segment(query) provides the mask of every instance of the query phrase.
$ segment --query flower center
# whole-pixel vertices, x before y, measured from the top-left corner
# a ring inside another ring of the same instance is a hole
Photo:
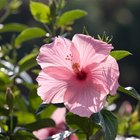
[[[76,78],[79,80],[85,80],[87,76],[87,73],[83,70],[79,70],[80,66],[78,63],[74,63],[72,66],[73,70],[76,74]]]

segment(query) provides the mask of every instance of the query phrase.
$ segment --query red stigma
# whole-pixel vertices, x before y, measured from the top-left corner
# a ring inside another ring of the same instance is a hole
[[[76,78],[79,80],[85,80],[87,76],[87,73],[83,71],[79,71],[81,72],[76,73]]]

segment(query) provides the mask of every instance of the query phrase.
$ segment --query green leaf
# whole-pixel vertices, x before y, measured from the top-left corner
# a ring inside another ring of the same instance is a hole
[[[117,117],[118,119],[118,134],[123,136],[127,134],[129,129],[130,127],[131,129],[130,124],[130,116],[128,115],[125,116],[124,114],[123,116],[119,116]]]
[[[92,124],[93,124],[91,119],[85,117],[81,117],[77,115],[70,113],[68,113],[66,117],[66,121],[69,126],[73,129],[77,129],[81,130],[85,133],[91,135],[91,134],[93,130],[92,128],[93,128]],[[89,129],[90,127],[90,131]]]
[[[93,122],[101,126],[103,130],[104,134],[104,140],[114,140],[117,134],[117,127],[118,127],[117,123],[117,119],[110,111],[106,110],[102,110],[101,112],[96,113],[91,116],[91,117],[93,121]]]
[[[49,118],[52,113],[56,108],[56,107],[60,107],[58,108],[63,107],[64,107],[63,104],[59,103],[61,104],[42,104],[44,103],[40,104],[37,110],[36,109],[36,114],[42,116],[44,116],[44,113],[46,117],[47,115]]]
[[[15,115],[16,115],[18,119],[18,123],[22,125],[24,124],[31,123],[34,121],[35,121],[35,117],[32,113],[20,111],[16,112],[15,111]]]
[[[32,54],[27,55],[21,59],[18,63],[20,70],[19,68],[19,73],[24,72],[22,71],[26,71],[32,68],[37,65],[36,59],[38,52],[37,51],[35,52],[30,53]]]
[[[35,83],[29,84],[28,84],[25,82],[24,86],[26,83],[27,87],[30,87],[27,89],[30,89],[29,96],[29,101],[30,107],[33,112],[34,114],[35,112],[38,107],[42,102],[41,98],[37,95],[36,90],[38,85],[33,84]]]
[[[17,110],[22,110],[22,112],[27,112],[28,111],[28,107],[27,106],[26,101],[21,94],[17,94],[14,99],[14,104]]]
[[[50,14],[50,10],[49,6],[48,6],[44,4],[39,2],[35,2],[31,1],[30,4],[30,9],[32,16],[33,14],[34,19],[35,19],[40,22],[44,23],[48,23],[49,22]]]
[[[0,0],[0,10],[7,4],[7,0]]]
[[[48,108],[48,104],[41,103],[43,104],[40,104],[36,112],[37,116],[38,115],[45,109],[46,109],[47,106]]]
[[[8,116],[9,114],[9,110],[5,109],[4,107],[0,107],[0,115],[3,116]]]
[[[8,7],[10,7],[10,11],[12,12],[16,12],[14,11],[18,10],[18,8],[22,5],[22,1],[20,0],[13,0],[10,2],[10,6]]]
[[[131,55],[133,54],[128,51],[122,50],[118,50],[116,51],[112,51],[111,50],[110,55],[116,59],[117,60],[119,60],[127,56]]]
[[[140,101],[140,94],[132,87],[127,87],[125,88],[121,86],[118,88],[118,92],[119,91],[126,94],[131,96]]]
[[[140,122],[138,122],[136,123],[132,125],[131,124],[130,131],[130,135],[135,135],[139,137],[140,137]]]
[[[0,71],[0,85],[6,84],[10,84],[10,80],[9,76],[4,73],[5,72]]]
[[[25,130],[19,130],[14,134],[13,139],[18,140],[26,140],[24,139],[28,140],[35,139],[33,140],[38,140],[32,133]]]
[[[77,9],[78,10],[74,10],[68,11],[62,14],[58,21],[58,26],[63,26],[68,24],[74,21],[75,20],[87,15],[87,12],[86,11]]]
[[[0,91],[4,90],[5,91],[7,86],[10,85],[11,81],[8,75],[7,76],[4,72],[0,71]]]
[[[46,118],[50,118],[52,114],[56,109],[57,108],[53,105],[48,105],[48,107],[47,107],[39,114],[39,118],[43,118],[41,119],[48,117]]]
[[[32,39],[43,37],[47,34],[46,33],[43,29],[35,27],[31,28],[28,28],[22,31],[17,37],[15,41],[15,44],[16,46],[19,45],[24,42]]]
[[[23,24],[15,23],[11,23],[7,24],[1,24],[0,31],[0,33],[7,32],[20,32],[27,28],[27,26]]]
[[[31,131],[38,130],[42,128],[50,127],[54,127],[55,126],[55,122],[51,119],[47,118],[48,119],[44,119],[38,120],[35,122],[28,124],[24,126],[25,128]]]
[[[0,107],[2,108],[5,103],[5,92],[6,88],[2,91],[0,87]],[[0,108],[0,113],[2,111]],[[3,111],[4,111],[4,110],[3,109]],[[9,111],[9,110],[8,109],[8,111]],[[6,113],[7,113],[7,112],[6,111]]]

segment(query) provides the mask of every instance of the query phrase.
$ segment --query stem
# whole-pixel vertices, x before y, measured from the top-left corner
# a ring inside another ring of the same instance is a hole
[[[13,112],[11,111],[9,111],[9,120],[8,131],[8,135],[9,139],[7,140],[12,140],[13,130]]]
[[[44,23],[44,26],[50,35],[51,36],[52,36],[52,32],[46,23],[45,25]]]
[[[90,140],[91,132],[93,128],[92,129],[91,121],[90,117],[87,121],[88,125],[88,129],[86,133],[86,140]]]
[[[61,26],[60,35],[63,35],[64,31],[64,28],[62,27]]]
[[[13,129],[13,115],[11,113],[10,118],[10,135],[12,133]]]
[[[140,121],[140,101],[138,101],[137,107],[139,119]]]
[[[86,136],[86,140],[89,140],[89,134],[87,132]]]

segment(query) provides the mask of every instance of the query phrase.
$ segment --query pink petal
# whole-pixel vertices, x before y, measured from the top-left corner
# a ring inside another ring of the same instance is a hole
[[[51,117],[55,122],[56,123],[56,127],[53,127],[43,128],[36,131],[33,131],[33,134],[40,140],[44,140],[53,135],[61,132],[65,130],[66,128],[65,124],[65,120],[66,108],[57,108],[54,112]]]
[[[69,57],[71,54],[70,48],[72,44],[73,43],[69,40],[62,37],[56,37],[52,43],[50,44],[43,45],[40,49],[40,52],[37,58],[37,62],[40,64],[41,68],[43,68],[49,66],[63,66],[68,68],[71,69],[71,62],[70,60],[66,60],[67,56]]]
[[[63,123],[65,123],[66,119],[65,121],[66,109],[67,108],[57,108],[52,115],[51,118],[55,121],[56,125]]]
[[[40,140],[45,140],[49,137],[51,137],[51,136],[64,131],[65,130],[60,128],[54,127],[49,127],[47,128],[43,128],[39,130],[35,131],[33,131],[33,134]]]
[[[63,101],[63,97],[65,92],[67,88],[67,85],[65,81],[54,79],[56,78],[51,77],[45,73],[42,71],[44,70],[42,70],[37,78],[37,80],[39,87],[37,91],[38,94],[45,103],[62,103]]]
[[[92,37],[87,35],[77,34],[73,37],[72,41],[77,49],[80,55],[81,65],[81,67],[85,67],[90,64],[95,63],[99,63],[106,58],[109,54],[109,53],[113,47],[111,47],[113,46],[102,41],[97,40]]]
[[[80,59],[80,55],[77,49],[74,45],[72,45],[70,51],[71,49],[72,57],[72,64],[76,63],[80,64],[81,63]]]
[[[79,140],[77,136],[75,135],[77,134],[71,134],[73,135],[69,135],[71,136],[65,140]]]
[[[47,66],[49,67],[45,67],[43,70],[43,72],[50,76],[51,77],[52,77],[58,80],[63,80],[67,81],[68,80],[72,77],[73,77],[73,75],[72,70],[71,72],[68,68],[60,66],[54,67],[56,66]]]
[[[33,134],[40,140],[44,140],[49,137],[49,133],[50,129],[48,128],[42,128],[42,129],[35,131],[33,131]]]
[[[64,103],[67,109],[71,112],[73,112],[73,113],[83,117],[90,117],[92,113],[95,113],[101,110],[104,106],[106,100],[106,95],[98,93],[94,87],[94,86],[91,82],[87,82],[87,83],[79,85],[72,83],[68,88],[64,96]]]
[[[100,93],[107,92],[105,93],[115,94],[117,89],[119,85],[118,82],[119,74],[119,70],[118,65],[116,61],[112,56],[108,56],[106,60],[101,63],[97,65],[96,65],[93,64],[91,69],[91,65],[90,68],[91,70],[93,81],[94,86],[95,84],[100,85],[97,87],[102,87],[102,90],[101,88]]]

